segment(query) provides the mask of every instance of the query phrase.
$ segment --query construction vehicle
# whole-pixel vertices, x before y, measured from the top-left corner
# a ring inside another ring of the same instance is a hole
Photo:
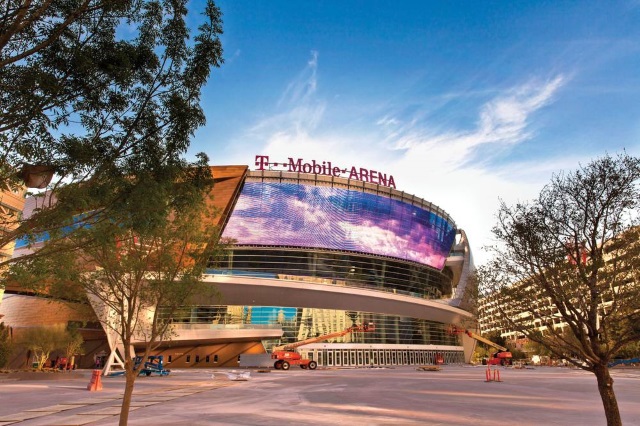
[[[482,360],[484,365],[512,365],[512,353],[507,348],[497,344],[471,331],[452,325],[450,331],[453,334],[459,334],[463,333],[472,338],[498,350],[499,351],[493,353],[490,358]]]
[[[170,370],[164,368],[163,359],[163,355],[157,355],[155,356],[149,356],[147,362],[145,362],[143,368],[141,369],[139,374],[143,374],[149,376],[152,374],[157,374],[161,376],[169,375]],[[141,358],[140,356],[135,358]]]
[[[134,370],[138,370],[138,375],[142,375],[151,376],[151,374],[157,374],[161,376],[166,376],[170,374],[170,370],[164,368],[163,357],[162,355],[152,356],[154,355],[148,357],[147,361],[140,367],[143,362],[143,356],[135,356],[133,360],[134,364]],[[120,370],[118,371],[112,371],[105,375],[109,377],[121,376],[125,374],[125,370]]]
[[[637,358],[625,359],[616,359],[608,364],[608,367],[611,368],[618,365],[631,365],[640,364],[640,358],[636,357]]]
[[[317,367],[317,362],[309,359],[303,359],[301,354],[295,350],[298,347],[309,344],[328,340],[332,338],[341,337],[353,332],[370,332],[375,330],[375,326],[372,323],[363,325],[354,325],[344,330],[315,337],[292,343],[280,346],[274,347],[271,355],[271,359],[275,360],[274,365],[275,369],[289,370],[291,365],[298,365],[303,369],[315,370]]]

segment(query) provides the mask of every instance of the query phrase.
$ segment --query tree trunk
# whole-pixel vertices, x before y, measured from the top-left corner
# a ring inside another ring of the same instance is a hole
[[[613,380],[610,375],[608,367],[606,365],[602,366],[595,366],[594,374],[596,375],[599,391],[603,404],[606,418],[608,426],[622,426],[622,423],[619,409],[617,401],[613,388]]]
[[[125,376],[126,378],[125,387],[121,409],[120,415],[119,426],[126,426],[128,423],[128,419],[131,402],[134,388],[134,384],[136,377],[137,372],[133,368],[133,363],[130,364],[126,370]]]

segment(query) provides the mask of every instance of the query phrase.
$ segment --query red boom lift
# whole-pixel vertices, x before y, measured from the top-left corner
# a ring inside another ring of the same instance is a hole
[[[328,334],[307,339],[297,342],[276,347],[273,348],[271,358],[275,360],[274,365],[275,369],[289,370],[291,365],[298,365],[303,369],[315,370],[317,367],[317,362],[309,359],[303,359],[300,353],[294,349],[304,345],[324,341],[336,337],[340,337],[353,332],[370,332],[375,330],[375,326],[372,323],[363,325],[354,325],[342,331]]]
[[[492,356],[485,361],[487,365],[512,365],[512,354],[507,348],[497,344],[475,333],[465,329],[459,328],[452,324],[451,329],[451,334],[458,334],[463,333],[476,340],[484,343],[494,348],[498,349],[498,351],[492,354]]]

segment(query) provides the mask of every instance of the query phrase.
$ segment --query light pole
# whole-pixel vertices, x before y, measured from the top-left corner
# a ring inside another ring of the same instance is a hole
[[[25,164],[19,174],[24,183],[27,188],[32,188],[43,189],[50,183],[54,174],[54,167],[49,165],[35,165]]]

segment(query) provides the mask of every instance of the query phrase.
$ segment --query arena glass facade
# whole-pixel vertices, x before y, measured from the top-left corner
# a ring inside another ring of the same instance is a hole
[[[194,367],[237,366],[242,354],[268,353],[272,347],[343,330],[355,324],[375,324],[375,332],[347,334],[343,337],[303,346],[298,351],[326,366],[396,365],[447,362],[462,362],[470,358],[470,350],[463,337],[447,333],[448,325],[472,316],[462,308],[461,298],[472,263],[466,238],[446,212],[427,201],[394,189],[361,181],[321,175],[272,171],[248,171],[247,166],[213,166],[212,171],[215,181],[213,204],[222,212],[218,220],[224,236],[234,241],[223,267],[211,271],[203,279],[219,288],[224,305],[203,300],[173,316],[175,331],[171,341],[163,342],[155,353],[163,355],[173,368]],[[25,294],[18,288],[7,288],[10,298],[5,297],[0,307],[6,324],[21,328],[40,325],[38,313],[51,304],[47,300]],[[91,331],[93,343],[85,348],[84,362],[90,367],[96,359],[106,358],[116,347]],[[63,320],[63,310],[56,308],[55,324]],[[96,323],[97,317],[82,320]],[[33,319],[33,324],[23,321],[27,317]],[[25,248],[16,249],[18,257]]]
[[[449,304],[462,275],[447,263],[456,242],[457,229],[454,222],[443,210],[421,199],[393,189],[363,182],[319,175],[273,171],[253,171],[244,176],[223,218],[223,237],[234,241],[223,267],[209,271],[212,276],[245,277],[268,280],[275,288],[280,283],[289,282],[374,291],[380,300],[398,296]],[[273,347],[343,330],[354,324],[375,324],[375,332],[352,334],[299,348],[300,352],[326,366],[393,365],[435,363],[439,358],[445,362],[465,362],[459,336],[447,332],[449,324],[422,318],[366,310],[354,306],[353,310],[333,309],[329,300],[325,307],[290,306],[284,293],[280,306],[233,305],[201,305],[185,309],[180,316],[180,324],[197,326],[282,328],[280,339],[266,339],[261,342],[267,352]]]

